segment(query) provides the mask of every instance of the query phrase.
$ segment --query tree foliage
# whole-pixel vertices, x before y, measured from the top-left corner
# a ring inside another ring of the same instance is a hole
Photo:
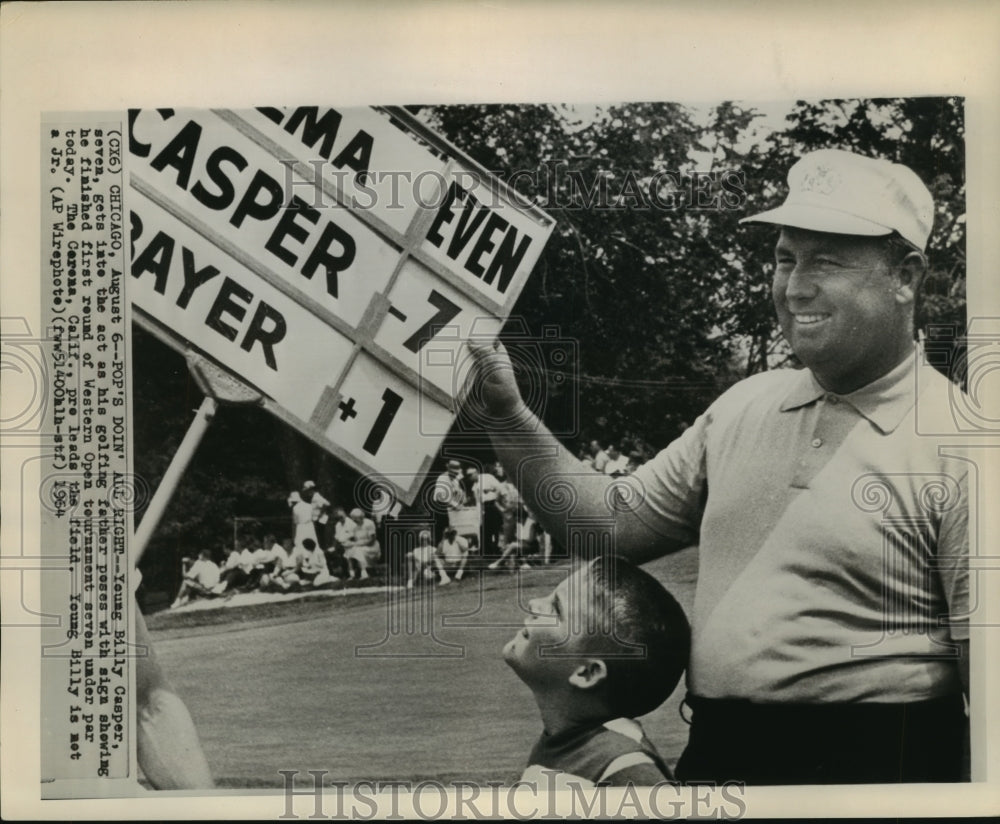
[[[764,138],[751,138],[761,114],[750,107],[726,101],[714,107],[706,120],[698,125],[689,110],[676,104],[636,103],[596,108],[581,124],[573,111],[549,106],[453,106],[421,110],[419,115],[483,165],[551,213],[559,223],[516,309],[536,335],[543,324],[559,323],[561,333],[577,341],[580,357],[571,381],[551,386],[550,408],[566,412],[558,397],[574,389],[579,395],[583,438],[619,439],[662,445],[703,409],[708,400],[739,377],[794,360],[779,334],[770,299],[774,230],[739,223],[740,218],[774,206],[784,197],[787,169],[806,151],[828,147],[845,148],[906,164],[918,172],[931,189],[938,209],[928,252],[932,264],[918,309],[917,326],[936,340],[964,326],[964,130],[962,100],[955,98],[799,101],[786,116],[787,127]],[[719,180],[736,173],[741,198],[719,190]],[[674,171],[674,199],[650,183]],[[564,421],[550,420],[562,432]]]

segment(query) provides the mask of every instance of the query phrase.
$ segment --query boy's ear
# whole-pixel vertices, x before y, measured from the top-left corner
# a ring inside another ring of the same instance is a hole
[[[571,674],[569,678],[570,684],[581,689],[592,689],[601,683],[607,676],[607,667],[603,660],[597,659],[587,659],[585,662],[577,666]]]

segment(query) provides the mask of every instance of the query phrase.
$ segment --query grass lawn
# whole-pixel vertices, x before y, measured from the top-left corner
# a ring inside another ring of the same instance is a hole
[[[192,713],[219,787],[281,787],[280,769],[328,771],[327,781],[452,779],[513,782],[519,775],[542,726],[530,692],[503,663],[500,650],[525,619],[521,604],[552,589],[566,570],[549,566],[520,574],[494,573],[468,576],[458,584],[400,593],[359,593],[337,598],[321,597],[180,615],[160,613],[149,618],[150,629],[160,662]],[[661,707],[641,720],[647,733],[672,766],[686,743],[687,728],[677,713],[683,686]],[[646,565],[691,613],[697,560],[694,549]]]

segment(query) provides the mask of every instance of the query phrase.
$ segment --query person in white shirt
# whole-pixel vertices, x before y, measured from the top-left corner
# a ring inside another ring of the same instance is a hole
[[[409,570],[409,575],[406,588],[412,589],[417,581],[425,576],[429,579],[433,579],[433,569],[436,568],[440,575],[440,581],[442,585],[451,582],[443,566],[432,541],[431,531],[427,530],[421,530],[418,536],[418,543],[416,547],[407,553],[407,563]]]
[[[178,594],[170,608],[174,608],[187,604],[192,595],[197,596],[210,597],[215,594],[213,590],[220,583],[220,571],[218,566],[211,558],[211,552],[206,549],[200,551],[198,559],[185,570],[184,577]]]
[[[620,452],[615,444],[612,444],[607,447],[607,461],[603,470],[604,474],[614,477],[627,474],[628,458]]]
[[[301,560],[296,573],[302,583],[310,584],[314,587],[320,587],[337,579],[328,572],[326,556],[322,549],[308,537],[303,543]]]
[[[289,496],[287,501],[291,511],[294,533],[293,543],[297,546],[301,546],[304,539],[309,538],[318,543],[313,517],[313,504],[304,501],[298,491],[292,491]]]
[[[260,584],[261,589],[275,589],[281,591],[287,591],[299,585],[301,581],[298,575],[298,571],[306,554],[303,545],[293,545],[291,539],[285,539],[281,547],[274,550],[272,572],[266,573],[261,577]],[[313,539],[308,538],[314,543]]]
[[[458,535],[455,529],[450,527],[445,530],[443,540],[439,543],[436,556],[443,578],[442,583],[448,583],[447,570],[453,570],[454,580],[458,582],[462,579],[470,550],[470,544],[466,539]]]
[[[499,552],[499,547],[503,526],[503,516],[498,504],[498,497],[500,492],[501,484],[496,476],[487,472],[479,473],[475,467],[469,467],[466,471],[466,478],[480,507],[482,528],[482,544],[484,557],[495,557]]]
[[[600,443],[596,440],[590,441],[590,450],[592,458],[592,468],[596,471],[602,474],[609,459],[607,453],[601,448]]]
[[[341,578],[349,578],[350,568],[345,556],[346,550],[353,544],[355,532],[355,523],[348,518],[345,511],[341,506],[334,509],[332,522],[333,540],[327,550],[327,557],[328,567],[332,575]]]
[[[358,567],[359,572],[357,577],[361,580],[369,579],[368,569],[377,563],[381,555],[381,549],[377,538],[375,525],[373,521],[365,517],[362,509],[356,508],[350,512],[350,517],[354,524],[353,542],[345,552],[345,557],[350,565],[350,579],[355,578],[354,566]]]
[[[509,543],[505,547],[500,557],[488,565],[488,569],[496,569],[510,557],[513,564],[520,557],[522,569],[530,569],[530,565],[526,559],[528,555],[537,553],[539,544],[539,535],[540,531],[534,519],[525,507],[521,506],[519,510],[519,515],[516,540]]]

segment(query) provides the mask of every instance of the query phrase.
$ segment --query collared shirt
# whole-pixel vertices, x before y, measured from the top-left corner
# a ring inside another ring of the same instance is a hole
[[[969,637],[964,617],[968,601],[967,537],[968,463],[958,450],[939,449],[950,441],[918,430],[916,409],[939,430],[947,424],[951,383],[911,357],[891,372],[850,395],[827,394],[808,370],[767,372],[738,383],[718,399],[679,439],[631,476],[648,504],[640,512],[672,542],[700,543],[699,576],[692,619],[693,643],[688,675],[689,690],[702,697],[804,702],[924,700],[960,689],[951,640]],[[916,408],[914,388],[923,390]]]

